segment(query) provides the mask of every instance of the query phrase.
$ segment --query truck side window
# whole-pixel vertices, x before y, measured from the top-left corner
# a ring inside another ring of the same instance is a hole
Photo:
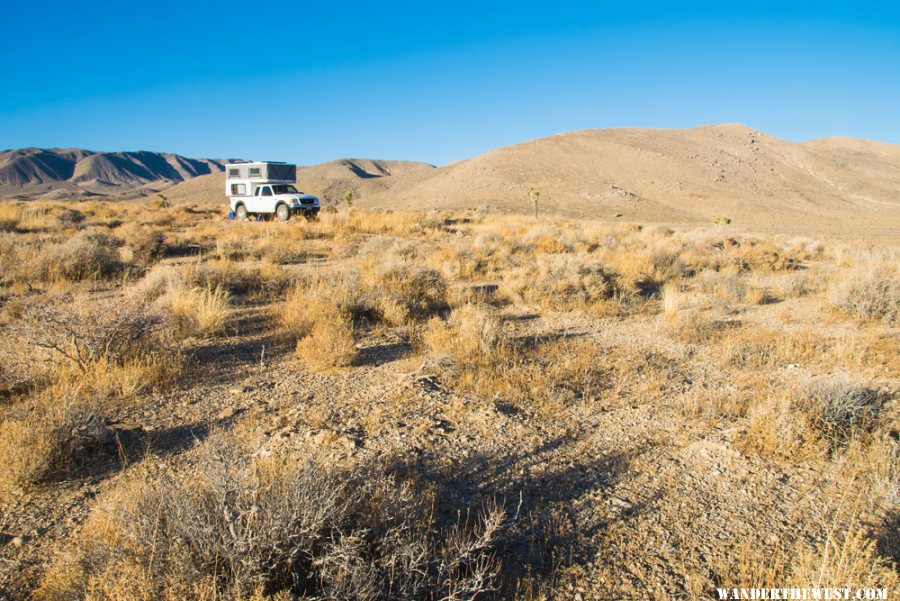
[[[272,195],[272,191],[270,187],[266,186],[262,188],[262,196],[270,196]]]

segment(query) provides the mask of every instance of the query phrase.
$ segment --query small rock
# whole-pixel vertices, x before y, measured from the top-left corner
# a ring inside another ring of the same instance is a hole
[[[10,540],[10,544],[14,547],[17,548],[21,548],[24,544],[24,539],[20,536],[16,536]]]
[[[629,509],[633,506],[630,503],[620,498],[613,497],[610,499],[610,503],[623,509]]]
[[[227,407],[219,412],[216,417],[220,420],[228,419],[235,415],[235,409],[232,407]]]

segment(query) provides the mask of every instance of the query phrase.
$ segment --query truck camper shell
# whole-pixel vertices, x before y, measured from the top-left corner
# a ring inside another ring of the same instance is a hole
[[[296,165],[280,162],[246,162],[244,163],[230,163],[226,165],[226,173],[227,179],[252,180],[258,182],[296,183]]]

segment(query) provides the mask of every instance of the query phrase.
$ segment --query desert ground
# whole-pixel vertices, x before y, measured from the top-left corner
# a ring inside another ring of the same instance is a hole
[[[675,226],[542,213],[536,217],[483,210],[379,210],[371,205],[328,207],[317,221],[237,222],[227,220],[224,203],[191,202],[187,193],[133,201],[3,202],[0,211],[0,599],[76,599],[715,599],[716,587],[779,586],[875,587],[899,593],[900,529],[900,251],[888,218],[886,236],[836,235],[822,217],[819,229],[752,227],[752,220],[683,219],[659,209]]]

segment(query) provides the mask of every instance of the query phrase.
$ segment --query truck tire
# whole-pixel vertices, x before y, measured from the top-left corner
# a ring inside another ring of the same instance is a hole
[[[290,218],[291,214],[289,207],[285,204],[279,204],[276,208],[275,214],[279,220],[283,222],[287,222]]]
[[[236,220],[240,221],[244,221],[248,219],[248,212],[245,205],[241,204],[236,207],[235,216]]]

